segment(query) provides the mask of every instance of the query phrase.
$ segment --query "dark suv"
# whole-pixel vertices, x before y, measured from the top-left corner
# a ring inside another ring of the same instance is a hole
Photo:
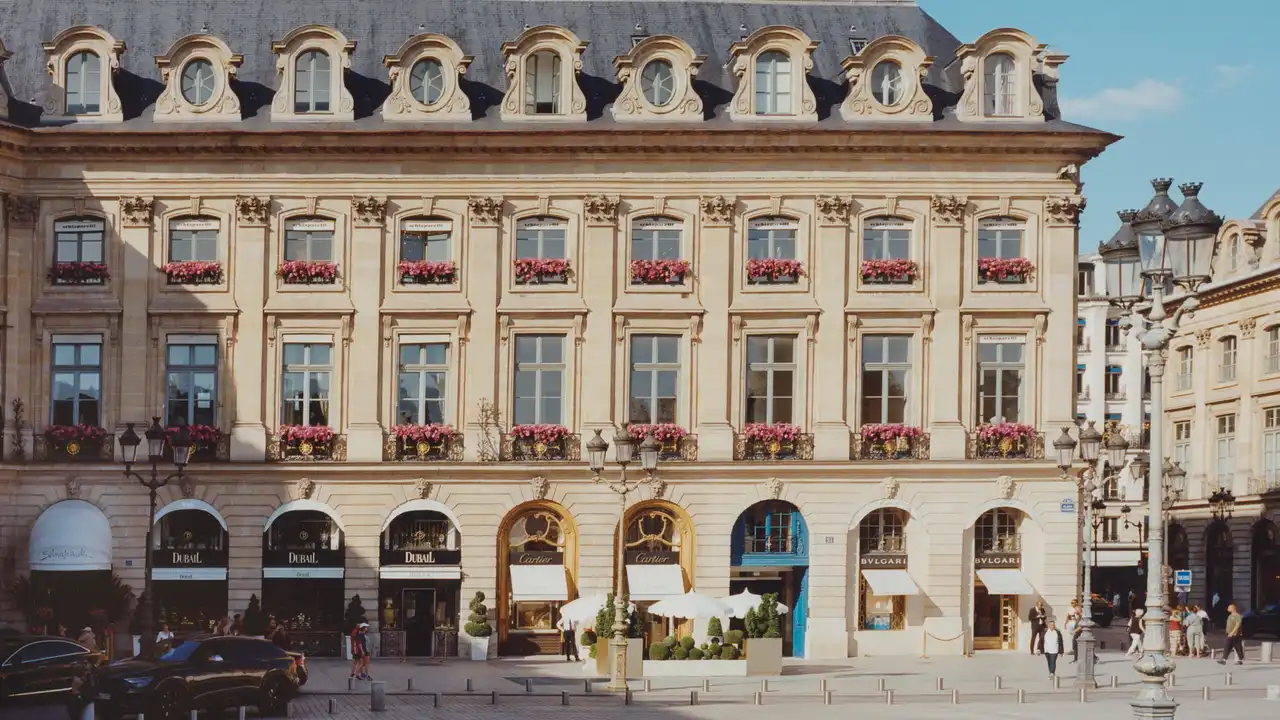
[[[100,670],[97,680],[97,708],[105,718],[118,718],[124,714],[144,713],[147,720],[176,720],[187,717],[191,710],[220,710],[241,706],[256,706],[263,715],[279,715],[299,692],[297,658],[267,641],[245,637],[220,636],[189,638],[152,661],[137,659],[114,662]]]

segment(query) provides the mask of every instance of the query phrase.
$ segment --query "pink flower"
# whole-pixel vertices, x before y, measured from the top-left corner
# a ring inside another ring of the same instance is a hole
[[[336,281],[337,273],[337,267],[334,262],[326,261],[286,261],[280,265],[276,272],[277,277],[282,279],[287,284],[331,284]]]
[[[565,438],[570,433],[565,426],[550,424],[527,424],[511,426],[510,434],[514,437],[537,442],[548,445],[553,444]]]
[[[860,429],[860,434],[863,442],[887,442],[903,438],[910,439],[922,437],[923,433],[920,427],[901,424],[865,424]]]
[[[221,430],[217,426],[198,424],[185,426],[191,439],[195,445],[203,447],[213,447],[218,443],[222,436]],[[179,433],[180,427],[175,426],[166,428],[165,433],[170,442]]]
[[[285,442],[295,442],[308,441],[314,443],[326,443],[334,438],[335,432],[331,427],[323,426],[281,425],[278,430],[278,437]]]
[[[794,424],[782,423],[767,424],[763,423],[748,423],[745,428],[745,434],[748,440],[758,442],[768,443],[773,442],[791,442],[797,439],[801,433],[800,427]]]
[[[91,282],[101,282],[111,277],[105,263],[93,262],[56,262],[47,273],[49,281],[58,284],[79,284]]]
[[[216,284],[222,282],[223,276],[223,269],[220,262],[212,261],[179,261],[166,263],[161,269],[167,276],[170,284]]]
[[[1024,283],[1030,279],[1035,270],[1035,266],[1028,260],[1024,258],[979,258],[979,269],[980,277],[984,280],[992,280],[1001,281],[1009,279],[1014,279]]]
[[[686,260],[637,260],[630,263],[631,279],[641,284],[661,284],[682,282],[691,270],[691,263]]]
[[[918,272],[918,266],[916,262],[905,259],[885,259],[881,260],[862,260],[860,268],[861,275],[864,281],[869,281],[882,278],[892,281],[909,281],[914,279]]]
[[[439,445],[448,441],[456,434],[456,430],[451,426],[446,424],[399,424],[392,427],[392,432],[395,437],[403,441],[424,442],[435,445]]]
[[[783,278],[787,278],[793,280],[806,275],[803,265],[800,261],[794,260],[770,259],[749,259],[747,265],[748,278],[753,282],[770,281],[776,281]]]
[[[639,440],[643,440],[647,435],[652,434],[656,442],[668,444],[678,441],[688,435],[688,431],[672,423],[664,423],[660,424],[629,424],[628,429],[632,436]]]
[[[442,261],[438,262],[426,261],[399,261],[397,271],[402,283],[440,283],[444,284],[453,283],[457,276],[457,264],[452,261]]]
[[[995,423],[978,427],[977,436],[982,441],[996,441],[1006,438],[1015,439],[1029,438],[1036,435],[1036,429],[1030,425],[1015,423]]]
[[[546,278],[566,277],[569,273],[569,261],[565,259],[516,259],[514,263],[515,279],[518,284],[536,283]]]
[[[46,437],[63,442],[71,441],[88,442],[102,441],[106,436],[106,430],[100,427],[83,424],[75,425],[49,425],[45,430]]]

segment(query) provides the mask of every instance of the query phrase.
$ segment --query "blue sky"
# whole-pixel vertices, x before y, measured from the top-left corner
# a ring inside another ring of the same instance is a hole
[[[1275,61],[1280,23],[1280,0],[1070,0],[1066,3],[1043,0],[918,0],[920,6],[965,43],[996,27],[1014,26],[1071,56],[1062,68],[1059,89],[1064,119],[1125,136],[1082,170],[1088,205],[1081,224],[1080,247],[1084,253],[1110,237],[1118,226],[1116,210],[1142,207],[1152,194],[1148,179],[1165,175],[1180,183],[1193,180],[1206,183],[1200,198],[1211,208],[1230,219],[1250,216],[1280,185],[1280,72]]]

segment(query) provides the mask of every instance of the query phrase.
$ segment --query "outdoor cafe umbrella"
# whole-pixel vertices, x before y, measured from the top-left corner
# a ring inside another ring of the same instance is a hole
[[[567,603],[560,608],[560,617],[569,620],[577,625],[593,625],[599,611],[607,604],[607,596],[603,594],[594,594],[581,597]],[[635,612],[634,603],[630,603],[628,612]]]
[[[648,611],[651,615],[672,618],[695,619],[702,619],[716,617],[727,617],[731,609],[722,601],[710,596],[701,594],[691,590],[683,595],[659,601],[653,604]]]
[[[723,598],[719,601],[730,609],[729,618],[743,618],[749,609],[758,608],[762,597],[746,590],[741,593]],[[777,608],[779,614],[785,614],[790,610],[787,606],[779,602]]]

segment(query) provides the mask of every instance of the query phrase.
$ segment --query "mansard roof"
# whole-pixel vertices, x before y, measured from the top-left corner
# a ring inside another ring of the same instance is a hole
[[[272,127],[270,105],[278,82],[271,42],[306,24],[325,24],[358,43],[344,81],[355,101],[354,123],[315,123],[311,130],[372,129],[384,126],[379,109],[391,90],[382,57],[400,47],[407,37],[427,32],[448,36],[474,59],[461,81],[476,120],[468,129],[518,129],[499,120],[499,108],[506,85],[501,47],[531,26],[564,26],[588,43],[579,80],[587,99],[588,125],[612,125],[607,107],[622,90],[611,61],[629,51],[638,36],[668,34],[683,38],[698,54],[707,56],[695,83],[710,123],[728,123],[727,104],[733,95],[733,79],[727,67],[730,45],[756,30],[773,25],[795,26],[818,42],[809,79],[817,99],[820,125],[844,125],[835,109],[847,93],[841,63],[852,51],[852,39],[867,41],[890,34],[910,38],[936,59],[924,82],[943,124],[959,130],[948,116],[964,85],[955,56],[960,42],[911,0],[399,0],[11,0],[0,5],[0,38],[15,55],[3,66],[11,92],[10,121],[25,126],[40,125],[39,112],[51,87],[41,43],[74,25],[97,25],[129,46],[114,81],[124,107],[124,123],[64,126],[65,131],[176,129],[173,122],[159,128],[151,123],[155,100],[163,90],[154,61],[180,37],[204,31],[219,38],[245,60],[231,86],[240,98],[244,120],[227,129],[259,130]],[[1036,126],[1035,131],[1078,131],[1086,129],[1056,119],[1056,101],[1046,97],[1052,122]]]

